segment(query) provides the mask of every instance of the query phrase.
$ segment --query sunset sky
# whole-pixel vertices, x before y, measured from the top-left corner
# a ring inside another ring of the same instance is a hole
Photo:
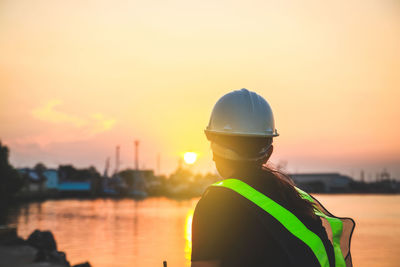
[[[337,171],[358,178],[361,169],[366,170],[366,178],[374,179],[376,172],[385,168],[400,180],[400,2],[395,0],[359,0],[321,1],[287,0],[281,1],[183,0],[161,1],[155,0],[137,1],[117,0],[75,1],[49,0],[0,0],[0,140],[11,148],[11,162],[15,167],[31,166],[40,161],[51,167],[71,163],[80,167],[94,165],[103,173],[106,158],[111,156],[113,169],[115,145],[121,145],[121,168],[133,167],[133,140],[140,140],[140,167],[155,168],[157,155],[161,157],[161,172],[169,173],[175,170],[184,152],[193,151],[199,154],[198,161],[190,168],[203,172],[214,170],[209,145],[203,132],[214,104],[224,93],[245,87],[264,96],[272,106],[279,135],[275,140],[274,164],[285,161],[289,172]]]

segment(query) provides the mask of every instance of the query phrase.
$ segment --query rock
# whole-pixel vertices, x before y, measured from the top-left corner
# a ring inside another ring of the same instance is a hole
[[[15,228],[0,228],[0,267],[8,267],[12,266],[15,267],[69,267],[71,266],[67,260],[65,253],[57,250],[57,245],[52,233],[48,231],[42,231],[36,230],[30,235],[26,241],[17,236]],[[74,266],[75,267],[91,267],[88,261]]]
[[[85,263],[78,264],[71,267],[91,267],[90,263],[89,262],[85,262]]]
[[[57,250],[57,246],[54,238],[52,233],[48,231],[42,231],[36,230],[28,237],[27,242],[28,244],[40,250],[44,250],[49,251]]]
[[[48,231],[43,231],[35,230],[28,238],[26,242],[31,246],[38,249],[34,262],[47,262],[52,264],[56,264],[58,266],[70,267],[69,263],[66,259],[65,253],[63,252],[57,251],[57,247],[56,242],[52,233]]]
[[[58,251],[54,250],[48,254],[48,261],[54,263],[56,263],[63,266],[67,266],[70,267],[70,263],[67,261],[65,253],[61,251]]]
[[[55,250],[51,251],[43,250],[39,250],[35,257],[34,262],[46,262],[54,264],[58,265],[56,266],[70,267],[70,263],[67,261],[66,256],[64,252],[57,251]]]

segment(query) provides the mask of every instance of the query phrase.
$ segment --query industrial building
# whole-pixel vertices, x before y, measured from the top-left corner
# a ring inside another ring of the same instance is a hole
[[[350,192],[350,184],[353,180],[351,177],[339,174],[340,173],[306,173],[302,174],[293,174],[289,175],[298,187],[308,192]]]

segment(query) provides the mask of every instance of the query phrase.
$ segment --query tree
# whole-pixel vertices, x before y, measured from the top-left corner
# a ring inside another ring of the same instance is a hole
[[[9,150],[7,146],[2,145],[0,140],[0,202],[3,204],[7,203],[10,197],[11,197],[21,188],[23,184],[23,180],[21,176],[18,172],[9,162]]]
[[[40,175],[44,173],[47,169],[47,168],[44,164],[40,162],[41,163],[37,163],[34,168],[34,169],[36,172],[37,173]]]

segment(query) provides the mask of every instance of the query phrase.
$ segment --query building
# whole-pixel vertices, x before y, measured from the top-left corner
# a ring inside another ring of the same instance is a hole
[[[291,174],[290,176],[297,186],[302,189],[308,192],[346,192],[350,191],[350,183],[354,180],[348,176],[342,175],[338,173],[306,173],[304,174]]]
[[[24,184],[21,190],[23,192],[28,192],[39,193],[43,191],[45,186],[46,179],[35,171],[35,170],[28,168],[20,168],[22,169],[18,169],[18,171],[22,176],[24,180]]]
[[[45,183],[46,189],[50,190],[54,190],[58,189],[58,171],[55,169],[48,169],[44,171],[43,174],[45,176],[46,180],[46,185]]]
[[[90,193],[91,191],[91,182],[73,182],[67,181],[69,182],[63,182],[58,184],[57,188],[59,192],[70,193]]]
[[[153,170],[136,170],[128,169],[123,171],[122,171],[117,174],[119,176],[126,186],[125,190],[123,191],[129,195],[135,197],[143,197],[147,196],[147,191],[146,189],[147,185],[147,181],[151,181],[151,179],[154,179],[154,174]]]

